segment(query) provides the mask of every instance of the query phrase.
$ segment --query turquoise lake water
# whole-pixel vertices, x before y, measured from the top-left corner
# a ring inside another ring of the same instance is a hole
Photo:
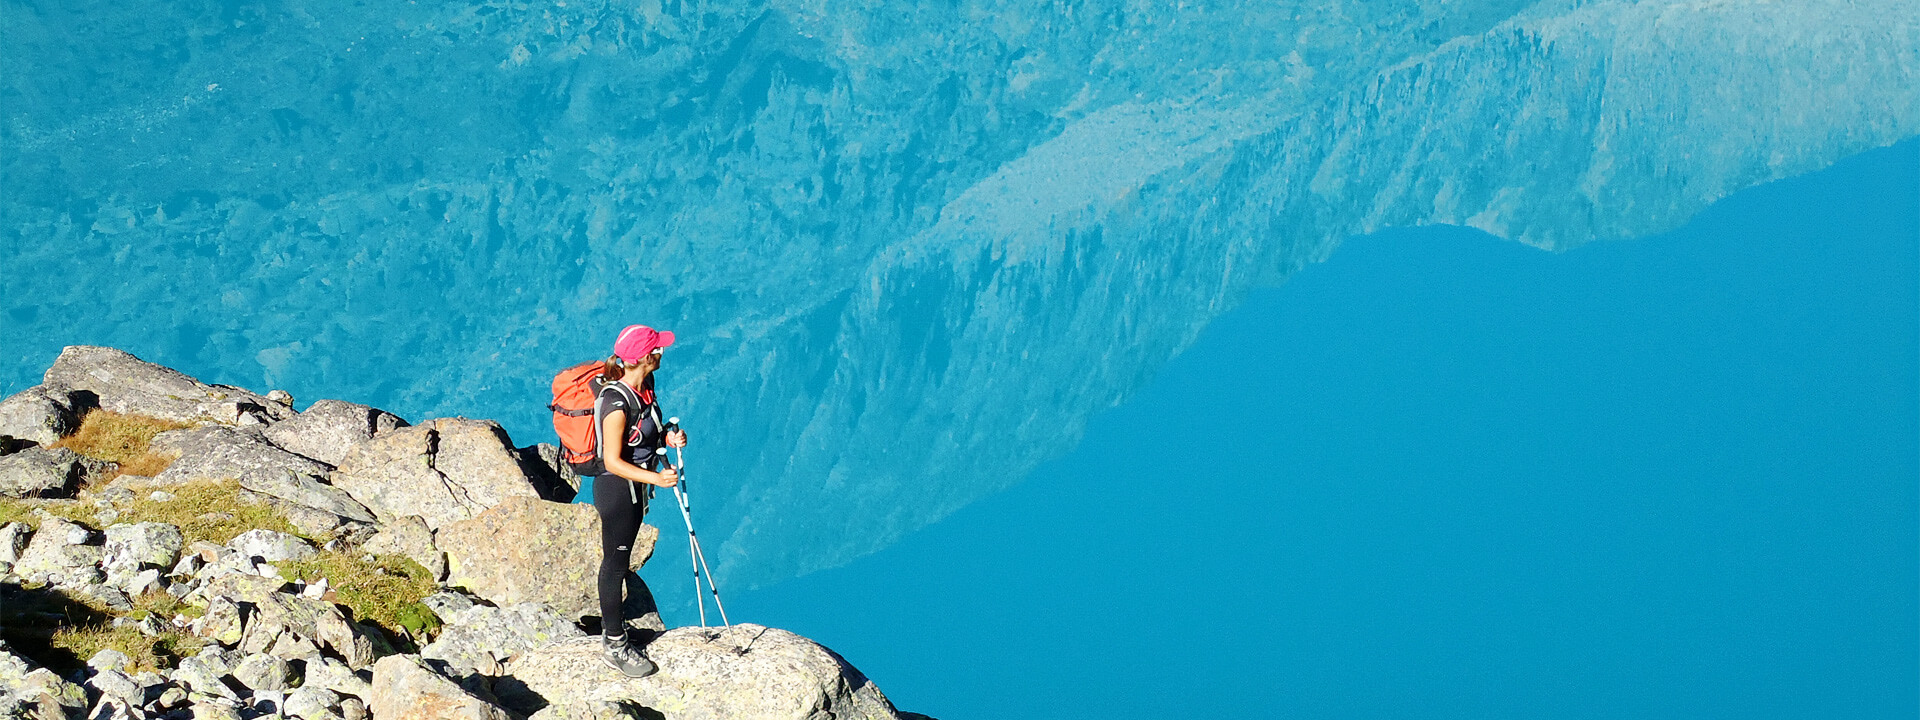
[[[1920,20],[1907,0],[1704,3],[1685,0],[1334,0],[1284,3],[968,0],[944,3],[823,3],[780,0],[340,3],[0,0],[0,395],[33,386],[64,345],[107,344],[211,382],[375,405],[413,421],[456,415],[499,420],[520,446],[552,441],[547,390],[556,370],[603,355],[620,326],[642,322],[679,333],[659,377],[664,407],[690,430],[695,515],[736,619],[791,628],[836,648],[907,709],[944,718],[1912,718],[1920,715],[1920,316]],[[679,519],[669,509],[649,578],[673,625],[695,621]]]
[[[1920,514],[1920,147],[1913,142],[1730,197],[1674,233],[1550,254],[1456,228],[1397,231],[1347,242],[1333,257],[1224,315],[1132,401],[1094,419],[1082,444],[1008,491],[983,500],[871,557],[732,599],[731,612],[819,637],[873,676],[900,706],[949,718],[1912,718],[1917,711]],[[656,585],[686,581],[654,569]]]

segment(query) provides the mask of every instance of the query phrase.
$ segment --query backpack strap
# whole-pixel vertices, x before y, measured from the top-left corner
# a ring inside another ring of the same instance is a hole
[[[555,404],[549,404],[548,409],[555,413],[566,416],[573,417],[580,417],[593,415],[594,411],[592,408],[578,409],[579,410],[563,408]]]

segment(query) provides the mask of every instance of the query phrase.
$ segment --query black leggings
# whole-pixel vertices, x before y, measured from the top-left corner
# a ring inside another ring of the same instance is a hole
[[[624,478],[609,473],[596,476],[593,480],[594,505],[601,519],[602,557],[598,575],[598,590],[603,634],[614,636],[624,635],[625,627],[622,611],[624,581],[629,571],[633,544],[647,509],[649,487],[642,487]]]

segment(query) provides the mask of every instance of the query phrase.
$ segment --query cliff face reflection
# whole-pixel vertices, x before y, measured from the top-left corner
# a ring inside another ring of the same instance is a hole
[[[1253,12],[1225,2],[1162,11],[1126,3],[962,3],[933,9],[865,3],[430,4],[346,9],[327,4],[16,4],[4,37],[19,52],[1,162],[10,190],[0,203],[6,272],[8,390],[19,390],[62,344],[109,343],[214,380],[380,404],[412,418],[455,413],[501,418],[523,443],[548,439],[541,404],[552,371],[596,354],[619,325],[644,321],[682,333],[662,386],[694,432],[709,547],[729,581],[763,583],[842,563],[1004,487],[1077,440],[1086,417],[1119,401],[1253,285],[1276,283],[1353,235],[1395,225],[1456,223],[1551,249],[1672,228],[1717,197],[1920,133],[1920,60],[1899,2],[1753,5],[1489,2],[1283,3]]]

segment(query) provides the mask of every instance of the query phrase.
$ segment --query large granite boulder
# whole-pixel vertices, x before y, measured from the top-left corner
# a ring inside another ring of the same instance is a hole
[[[79,455],[65,448],[30,447],[15,453],[0,457],[0,497],[18,498],[33,497],[69,497],[93,475],[101,471],[106,464]]]
[[[266,441],[257,429],[238,429],[220,426],[205,426],[159,433],[150,442],[150,451],[172,455],[176,458],[168,468],[155,476],[155,480],[165,483],[180,483],[195,480],[238,480],[248,473],[260,471],[285,470],[313,477],[324,477],[332,470],[331,466],[282,449]]]
[[[292,408],[239,388],[204,384],[178,371],[143,361],[124,351],[106,347],[72,346],[65,348],[44,377],[43,386],[55,392],[68,392],[77,399],[84,394],[98,407],[115,412],[146,415],[185,423],[264,424],[294,416]]]
[[[354,446],[331,476],[332,485],[343,489],[377,516],[381,522],[410,515],[420,516],[430,528],[438,529],[448,524],[469,519],[510,498],[539,498],[539,493],[526,474],[504,430],[495,422],[455,418],[430,420],[420,425],[392,430]]]
[[[408,426],[407,422],[397,416],[372,407],[335,400],[320,400],[293,418],[271,425],[265,431],[267,439],[282,448],[331,465],[339,465],[355,445],[385,432]]]
[[[662,634],[642,649],[659,667],[658,673],[643,679],[629,679],[602,661],[599,640],[592,638],[565,641],[530,650],[509,664],[506,676],[495,681],[494,688],[504,705],[537,720],[610,720],[628,717],[635,706],[681,720],[714,720],[741,718],[812,720],[817,718],[894,720],[899,715],[880,689],[830,650],[790,632],[746,623],[725,628],[679,628]]]
[[[374,522],[374,514],[343,489],[333,486],[321,477],[296,470],[283,468],[260,468],[245,472],[238,478],[242,488],[265,495],[290,505],[317,511],[337,517],[360,522]]]
[[[396,655],[384,658],[374,665],[371,697],[366,700],[373,717],[378,720],[511,720],[512,716],[505,710],[468,692],[458,684],[430,669],[418,656]]]
[[[571,619],[598,614],[596,587],[601,554],[599,518],[593,508],[583,504],[562,504],[531,498],[514,498],[472,518],[444,526],[435,536],[435,544],[448,555],[447,585],[462,588],[501,607],[530,601],[544,604]],[[634,543],[631,566],[638,570],[650,557],[658,537],[658,529],[643,524]]]
[[[36,385],[0,401],[0,437],[10,437],[42,445],[49,445],[78,430],[81,412],[75,407],[72,399],[66,391]]]

